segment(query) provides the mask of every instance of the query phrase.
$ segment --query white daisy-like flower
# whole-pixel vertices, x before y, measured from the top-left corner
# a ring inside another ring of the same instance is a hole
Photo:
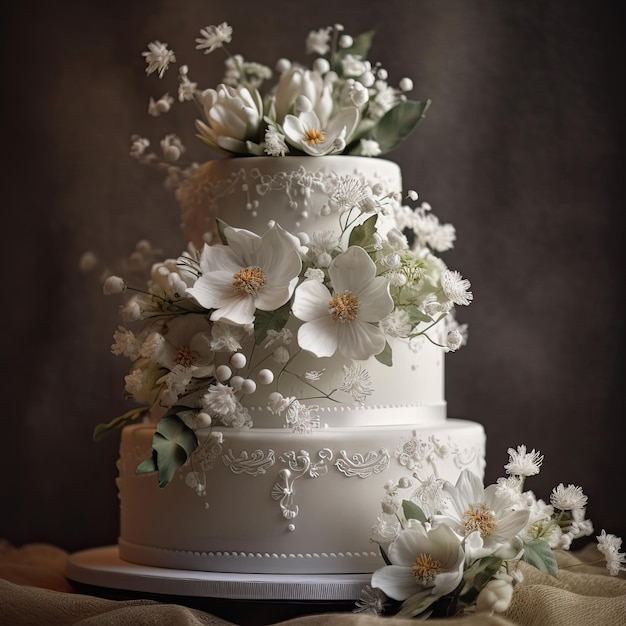
[[[529,477],[538,474],[544,458],[539,451],[532,450],[528,453],[525,445],[520,445],[516,449],[508,448],[509,462],[503,467],[509,475]]]
[[[458,305],[469,305],[473,298],[473,294],[469,290],[471,286],[469,280],[462,278],[461,274],[457,271],[453,271],[446,269],[441,276],[441,282],[443,290],[449,300]]]
[[[606,567],[611,576],[618,576],[620,571],[626,571],[626,555],[620,552],[622,544],[622,539],[613,534],[609,534],[603,529],[600,535],[596,537],[598,543],[596,548],[604,555],[606,562]]]
[[[301,347],[320,357],[333,355],[336,351],[348,358],[363,360],[380,353],[385,348],[386,338],[378,323],[390,313],[394,305],[387,280],[376,275],[376,266],[364,249],[357,246],[351,246],[333,260],[329,268],[329,274],[333,293],[323,284],[313,281],[305,281],[299,285],[295,292],[292,310],[295,316],[305,323],[298,329],[298,342]]]
[[[328,28],[323,28],[316,31],[310,31],[306,39],[306,50],[307,54],[312,54],[314,53],[322,56],[328,53],[330,49],[329,45],[331,28],[327,27]]]
[[[343,176],[338,179],[332,194],[329,200],[329,204],[333,210],[340,212],[348,211],[353,208],[360,208],[368,196],[371,196],[371,189],[358,178],[353,176]]]
[[[141,53],[147,63],[146,71],[147,76],[156,71],[161,79],[171,63],[174,63],[176,60],[174,52],[168,49],[168,44],[155,41],[148,44],[148,50]]]
[[[566,487],[562,482],[556,487],[554,488],[550,496],[550,501],[553,506],[561,511],[581,509],[586,506],[588,498],[583,492],[581,487],[570,484]]]
[[[285,141],[285,136],[276,130],[273,126],[269,126],[266,130],[265,135],[265,145],[264,152],[270,156],[279,157],[284,157],[287,152],[289,152],[289,149]]]
[[[477,531],[486,549],[493,549],[511,544],[519,532],[528,524],[529,511],[516,509],[515,501],[507,497],[493,484],[485,488],[481,480],[469,470],[463,470],[454,486],[447,481],[442,488],[448,497],[442,508],[442,512],[435,519],[450,526],[459,536],[466,537]]]
[[[346,107],[333,115],[326,124],[323,124],[315,111],[303,111],[296,116],[291,114],[285,116],[283,127],[287,141],[295,148],[302,151],[311,156],[321,156],[341,153],[349,141],[360,119],[360,114],[357,107]]]
[[[428,530],[417,522],[402,530],[390,546],[387,555],[391,564],[383,567],[373,572],[371,586],[381,589],[388,597],[404,602],[397,616],[408,617],[416,615],[437,599],[453,591],[462,579],[465,557],[461,541],[450,528],[443,524]]]
[[[202,275],[186,293],[192,296],[199,304],[212,311],[210,319],[214,321],[224,319],[240,325],[253,324],[255,310],[274,311],[289,300],[296,285],[301,268],[301,261],[294,244],[294,238],[275,223],[262,237],[248,231],[227,227],[224,233],[229,245],[204,246],[200,260]]]
[[[204,50],[204,54],[208,54],[214,51],[215,49],[223,47],[223,43],[229,43],[232,38],[232,27],[225,22],[217,26],[213,25],[208,26],[200,30],[201,37],[196,38],[196,49],[200,50]]]
[[[119,325],[114,334],[114,342],[111,346],[111,351],[114,355],[118,356],[122,355],[134,360],[138,358],[140,350],[142,344],[142,340],[137,338],[133,332]]]
[[[161,333],[164,339],[151,358],[158,366],[163,367],[171,371],[177,366],[181,366],[189,370],[194,377],[201,378],[212,374],[214,370],[213,358],[214,352],[211,346],[211,326],[204,315],[188,315],[190,316],[174,317],[167,323],[167,332]]]
[[[361,613],[378,616],[382,614],[383,610],[383,605],[386,599],[385,594],[380,590],[366,585],[360,592],[355,604],[354,613]]]
[[[234,413],[238,405],[238,401],[233,390],[229,385],[225,385],[221,383],[217,383],[209,386],[208,392],[202,398],[202,406],[212,415],[217,415],[221,417]]]

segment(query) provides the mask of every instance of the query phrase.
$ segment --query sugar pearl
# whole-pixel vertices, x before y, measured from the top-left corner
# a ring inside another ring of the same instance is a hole
[[[226,365],[221,365],[216,368],[216,375],[217,379],[221,382],[228,380],[232,376],[232,372],[231,368]]]
[[[242,352],[237,352],[232,355],[230,361],[232,368],[239,369],[245,366],[247,362],[246,356]]]
[[[236,375],[230,379],[230,386],[236,391],[240,390],[244,381],[243,377]]]
[[[196,416],[196,426],[199,428],[207,428],[211,426],[212,420],[210,415],[204,412],[199,412]]]
[[[272,383],[274,379],[274,375],[272,371],[268,369],[262,369],[258,374],[258,379],[259,383],[266,385]]]
[[[250,379],[244,379],[241,385],[241,391],[245,394],[250,394],[255,392],[256,390],[256,383],[254,380]]]

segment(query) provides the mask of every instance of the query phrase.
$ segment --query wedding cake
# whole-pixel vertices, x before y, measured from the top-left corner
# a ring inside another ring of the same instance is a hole
[[[282,59],[277,64],[278,79],[265,95],[259,89],[273,74],[267,67],[227,54],[225,78],[216,89],[200,90],[183,64],[178,71],[178,100],[199,104],[198,136],[224,158],[182,165],[186,148],[175,134],[161,140],[161,155],[149,151],[149,140],[134,136],[131,154],[140,161],[163,169],[181,207],[182,229],[190,245],[178,258],[153,264],[147,288],[137,289],[116,275],[106,279],[104,292],[133,294],[122,307],[122,324],[115,333],[112,351],[131,360],[124,391],[137,407],[95,430],[98,437],[114,428],[122,428],[118,483],[121,513],[120,558],[140,565],[215,572],[299,574],[369,573],[384,565],[379,549],[370,539],[386,484],[425,492],[438,478],[455,482],[463,468],[484,475],[485,435],[481,424],[447,417],[444,383],[444,356],[465,344],[466,328],[455,320],[455,307],[471,304],[470,283],[439,256],[454,245],[454,227],[440,222],[426,202],[415,207],[417,193],[403,190],[400,167],[381,157],[403,139],[424,115],[429,103],[408,101],[411,82],[403,78],[398,89],[390,86],[385,69],[366,60],[373,33],[351,38],[337,25],[309,33],[306,50],[316,56],[311,69]],[[176,57],[165,43],[152,42],[144,54],[148,73],[162,76]],[[196,48],[212,53],[231,41],[233,31],[226,23],[202,29]],[[175,100],[167,93],[149,104],[153,116],[167,114]]]

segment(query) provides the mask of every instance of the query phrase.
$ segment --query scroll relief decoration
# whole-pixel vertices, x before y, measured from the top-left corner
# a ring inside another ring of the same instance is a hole
[[[390,453],[384,448],[363,454],[359,453],[350,454],[342,449],[336,454],[328,448],[323,448],[312,456],[307,450],[289,451],[279,456],[278,461],[286,466],[278,470],[278,478],[271,488],[271,497],[279,504],[282,516],[290,522],[296,518],[299,512],[294,485],[301,477],[318,478],[326,475],[333,466],[347,477],[356,477],[364,479],[387,470],[390,464]],[[207,472],[214,467],[217,458],[221,456],[222,462],[236,475],[244,474],[254,477],[266,474],[277,462],[276,455],[272,449],[249,452],[243,451],[236,457],[231,448],[222,455],[222,445],[217,443],[211,446],[201,446],[194,453],[191,460],[191,470],[186,474],[185,483],[201,496],[206,496]],[[294,526],[290,524],[289,529],[294,530]]]

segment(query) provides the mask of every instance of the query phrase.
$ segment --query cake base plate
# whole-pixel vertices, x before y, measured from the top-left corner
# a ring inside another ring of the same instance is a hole
[[[72,581],[94,587],[171,596],[236,600],[273,601],[313,601],[336,602],[349,601],[354,603],[363,587],[370,583],[371,574],[302,575],[272,574],[243,574],[179,570],[138,565],[120,559],[117,545],[78,551],[70,555],[65,576]]]

